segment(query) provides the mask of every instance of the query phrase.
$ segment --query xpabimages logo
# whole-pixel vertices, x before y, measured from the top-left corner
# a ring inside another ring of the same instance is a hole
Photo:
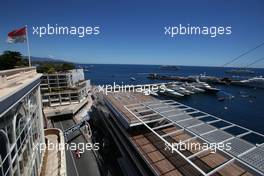
[[[50,35],[69,35],[76,36],[80,38],[91,35],[96,35],[100,34],[100,27],[98,26],[59,26],[58,24],[52,25],[48,24],[45,26],[33,26],[32,28],[33,32],[32,34],[37,36],[42,37]]]
[[[43,143],[39,143],[33,147],[33,151],[34,150],[46,151],[44,150],[52,151],[60,150],[61,151],[65,150],[76,151],[77,149],[81,152],[79,153],[84,153],[85,149],[87,151],[93,150],[95,151],[99,150],[99,143],[66,143],[49,143],[47,144]]]
[[[164,84],[160,85],[154,85],[156,84],[148,85],[125,85],[124,86],[123,81],[121,85],[114,82],[113,85],[100,85],[94,90],[99,93],[101,92],[107,95],[112,92],[115,93],[121,92],[122,93],[127,92],[131,92],[144,93],[145,95],[149,95],[153,93],[161,92],[165,92],[166,87]]]
[[[189,150],[190,151],[208,151],[211,153],[215,153],[218,151],[216,150],[225,151],[230,151],[231,149],[231,143],[196,143],[179,141],[179,143],[169,143],[171,144],[165,143],[165,147],[164,150],[168,150],[172,153],[176,152],[176,150],[181,151]]]
[[[184,25],[180,24],[176,26],[165,26],[164,29],[165,30],[164,34],[169,36],[172,37],[176,37],[182,35],[182,36],[187,35],[195,35],[200,36],[198,35],[205,36],[209,36],[212,38],[214,38],[223,35],[231,35],[232,33],[232,27],[230,26],[191,26],[190,24]]]

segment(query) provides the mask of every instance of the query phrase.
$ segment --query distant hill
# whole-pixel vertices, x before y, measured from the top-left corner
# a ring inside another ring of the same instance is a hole
[[[31,62],[34,64],[39,64],[45,62],[60,63],[71,63],[62,59],[55,59],[51,58],[39,57],[31,56]],[[26,59],[28,59],[28,57],[26,56],[23,57]]]

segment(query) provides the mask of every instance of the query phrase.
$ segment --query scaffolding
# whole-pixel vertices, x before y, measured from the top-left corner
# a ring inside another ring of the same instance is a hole
[[[264,139],[264,135],[228,121],[209,114],[173,100],[154,100],[150,101],[124,105],[124,108],[134,116],[140,123],[136,125],[143,125],[153,133],[174,151],[176,152],[198,171],[203,175],[212,175],[229,164],[234,162],[238,162],[246,166],[250,170],[260,175],[264,175],[264,143],[256,144],[251,143],[243,139],[244,136],[254,134]],[[193,136],[193,137],[182,142],[188,142],[194,139],[198,139],[209,144],[214,143],[221,143],[225,144],[230,143],[230,150],[225,150],[218,151],[229,157],[229,160],[214,168],[208,172],[206,172],[191,160],[193,157],[208,151],[202,150],[189,156],[186,156],[173,145],[172,146],[171,142],[166,138],[181,131],[185,131]],[[171,126],[176,126],[177,130],[172,131],[169,133],[161,135],[156,130]],[[235,135],[225,131],[232,128],[238,128],[242,130],[242,132]],[[158,116],[158,122],[155,118],[155,126],[152,126],[150,122],[152,122],[149,118],[146,121],[146,117]],[[140,115],[141,112],[148,112],[148,115]],[[218,126],[212,125],[218,123]],[[203,120],[207,118],[211,120]],[[139,109],[139,111],[134,111]]]

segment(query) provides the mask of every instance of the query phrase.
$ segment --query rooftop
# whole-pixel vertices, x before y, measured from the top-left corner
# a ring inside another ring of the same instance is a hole
[[[104,97],[109,106],[114,112],[119,121],[127,128],[133,128],[133,130],[128,130],[131,142],[152,169],[156,175],[238,175],[263,175],[264,171],[264,135],[203,112],[185,105],[173,100],[162,100],[138,93],[112,93]],[[221,143],[225,144],[230,143],[231,150],[216,150],[216,153],[195,147],[191,147],[184,150],[179,150],[172,144],[179,144],[180,141],[182,146],[182,144],[198,144],[202,146],[205,144],[212,145],[216,143]],[[251,139],[258,139],[256,142]],[[171,150],[167,150],[167,145]],[[254,136],[250,139],[249,135]]]
[[[60,106],[59,103],[55,106],[48,106],[44,107],[43,111],[44,111],[45,116],[49,118],[55,116],[57,116],[69,114],[74,114],[89,101],[89,97],[85,97],[81,102],[71,103],[73,104],[65,103],[65,105]]]
[[[33,82],[41,77],[41,74],[38,74],[35,67],[25,67],[27,68],[22,68],[6,70],[0,71],[0,101],[1,101],[6,98],[13,94],[19,90],[23,89],[25,87],[29,84]]]

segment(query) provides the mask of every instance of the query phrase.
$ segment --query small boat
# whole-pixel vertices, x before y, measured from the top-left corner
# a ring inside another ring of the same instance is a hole
[[[234,96],[233,95],[229,93],[224,91],[221,91],[217,93],[218,99],[217,97],[218,101],[230,100],[234,98]]]
[[[220,101],[224,101],[225,99],[225,97],[218,97],[217,100]]]
[[[264,78],[260,76],[261,77],[255,77],[245,80],[240,81],[235,84],[237,84],[250,87],[259,88],[264,88]]]
[[[252,75],[256,73],[252,70],[246,69],[230,69],[232,70],[228,70],[224,72],[228,74],[239,75]]]
[[[241,97],[244,98],[248,98],[250,96],[246,94],[241,94]]]
[[[137,80],[133,77],[131,77],[129,78],[133,81]]]
[[[179,66],[169,65],[164,65],[159,68],[162,70],[178,70],[181,68]]]
[[[147,78],[150,79],[159,79],[159,75],[155,73],[152,73],[148,75]]]
[[[213,87],[209,87],[204,89],[209,93],[213,93],[214,94],[220,91],[220,89]]]

